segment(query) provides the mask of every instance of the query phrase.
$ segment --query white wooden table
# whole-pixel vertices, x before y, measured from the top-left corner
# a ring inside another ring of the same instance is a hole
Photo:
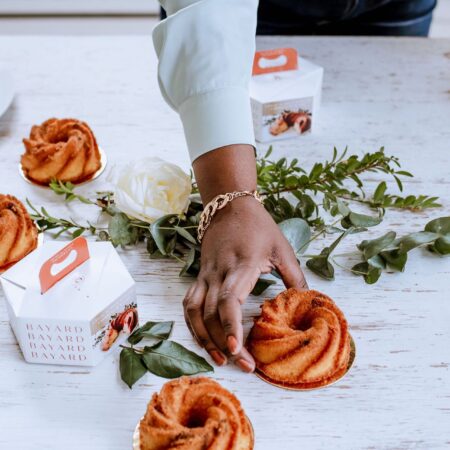
[[[256,432],[256,449],[440,449],[450,446],[450,259],[444,260],[418,250],[411,256],[404,274],[383,275],[377,284],[369,287],[360,279],[338,269],[336,282],[325,282],[307,272],[310,285],[331,295],[346,313],[357,348],[357,361],[348,376],[332,387],[310,392],[293,392],[277,389],[232,367],[220,368],[212,375],[239,396]],[[299,157],[308,168],[316,159],[328,157],[334,144],[341,149],[348,144],[353,152],[373,151],[382,145],[401,159],[405,168],[418,176],[405,184],[409,192],[441,195],[444,208],[416,214],[389,212],[385,224],[367,236],[378,235],[389,227],[405,232],[420,230],[429,219],[450,213],[450,40],[388,39],[266,38],[259,40],[259,47],[294,46],[306,57],[326,67],[320,130],[315,135],[275,144],[275,156]],[[53,116],[82,118],[92,126],[112,165],[145,155],[157,155],[189,167],[182,130],[177,117],[162,101],[157,87],[155,58],[150,37],[0,37],[0,64],[13,70],[18,94],[12,107],[0,121],[0,190],[48,207],[51,212],[68,214],[67,208],[49,192],[30,186],[18,176],[17,163],[22,150],[21,140],[33,125]],[[130,448],[132,432],[152,395],[166,380],[148,374],[130,391],[119,379],[117,353],[94,369],[26,364],[10,328],[3,299],[0,303],[0,448],[27,450],[124,450]],[[189,335],[182,316],[181,301],[189,280],[178,278],[178,262],[149,260],[143,247],[121,253],[137,284],[142,320],[176,320],[174,339],[194,350],[199,351]],[[244,307],[246,331],[259,308],[261,298],[251,297]],[[349,238],[342,250],[351,250],[361,235]],[[104,178],[82,189],[93,192],[102,185]],[[280,284],[269,291],[269,296],[281,290]]]

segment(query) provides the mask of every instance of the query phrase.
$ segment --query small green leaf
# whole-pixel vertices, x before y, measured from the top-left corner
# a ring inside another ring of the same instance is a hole
[[[308,195],[301,193],[294,192],[294,194],[299,201],[295,208],[295,213],[301,217],[301,218],[306,219],[312,216],[312,215],[316,209],[316,205],[312,198]]]
[[[203,372],[209,372],[214,371],[213,367],[202,357],[187,349],[181,345],[175,342],[165,340],[151,347],[144,347],[144,353],[142,356],[142,360],[149,371],[159,376],[166,378],[176,378],[185,375],[192,375]]]
[[[121,379],[129,386],[130,390],[134,384],[148,371],[146,367],[141,360],[141,356],[134,351],[133,349],[129,348],[123,348],[120,354],[120,369]]]
[[[376,202],[380,202],[384,196],[387,186],[386,182],[382,181],[383,182],[380,182],[375,191],[373,195],[373,200]]]
[[[119,245],[123,246],[128,245],[134,243],[135,236],[135,232],[130,225],[130,222],[127,216],[123,213],[119,213],[112,217],[109,223],[108,228],[108,232],[113,245],[117,246]]]
[[[425,227],[425,231],[433,232],[442,235],[450,234],[450,216],[446,217],[441,217],[433,220],[427,223]]]
[[[184,228],[178,226],[174,226],[174,228],[180,236],[181,236],[190,242],[194,244],[197,244],[197,242],[195,238]]]
[[[195,248],[191,248],[188,253],[187,258],[185,264],[181,270],[179,274],[180,277],[186,276],[190,273],[188,272],[195,260],[196,253],[196,249]]]
[[[83,234],[85,230],[83,228],[79,228],[81,229],[78,229],[73,232],[72,233],[72,238],[74,239],[78,237]]]
[[[259,278],[251,292],[252,295],[257,296],[261,295],[266,289],[272,285],[276,284],[276,282],[277,281],[264,278]]]
[[[341,221],[341,225],[345,228],[349,228],[350,226],[359,227],[370,227],[378,225],[382,221],[382,217],[375,217],[357,213],[352,212]]]
[[[441,255],[449,255],[450,253],[450,235],[447,235],[440,238],[439,238],[430,246],[430,250]]]
[[[367,262],[362,262],[353,266],[351,270],[354,274],[358,276],[362,276],[367,284],[373,284],[377,282],[381,274],[381,269],[377,267],[372,266]]]
[[[395,231],[389,231],[389,232],[378,238],[371,240],[365,240],[360,243],[358,247],[363,253],[366,260],[370,259],[379,253],[383,250],[387,248],[394,242],[396,235]]]
[[[395,270],[402,272],[404,271],[404,268],[407,261],[407,253],[401,253],[397,250],[392,250],[388,251],[384,251],[379,254],[386,262],[389,267]]]
[[[427,223],[425,227],[425,231],[433,232],[439,234],[440,236],[433,244],[429,246],[430,250],[441,255],[446,255],[450,254],[450,217],[442,217],[433,220]]]
[[[399,248],[399,252],[405,253],[413,249],[422,245],[430,243],[436,240],[440,236],[436,233],[423,231],[424,232],[418,232],[407,235],[403,237],[398,240],[397,245]]]
[[[166,255],[171,253],[168,248],[170,240],[176,233],[175,229],[167,230],[160,227],[166,228],[170,226],[172,220],[178,217],[174,214],[170,214],[162,217],[153,222],[150,227],[150,232],[158,248],[162,255]]]
[[[291,218],[293,219],[288,219],[278,224],[283,234],[286,238],[292,247],[296,255],[300,255],[307,249],[308,245],[311,235],[310,227],[306,221],[302,219],[298,218]]]
[[[338,211],[342,216],[346,216],[350,214],[350,210],[347,205],[346,203],[339,199],[337,199],[336,202],[337,207]]]
[[[367,284],[373,284],[377,282],[380,277],[381,273],[381,269],[371,266],[370,265],[368,273],[364,276],[364,279]]]
[[[169,338],[173,327],[174,323],[173,321],[158,322],[152,322],[150,321],[145,324],[137,329],[128,337],[128,341],[133,345],[138,344],[141,340],[145,338],[150,339],[162,339],[164,340]]]
[[[386,261],[379,255],[377,254],[367,260],[368,264],[371,266],[382,270],[386,268]]]
[[[322,257],[318,256],[320,257],[315,257],[307,260],[306,265],[312,272],[325,279],[330,280],[334,280],[334,269],[333,265],[329,262],[327,257]]]

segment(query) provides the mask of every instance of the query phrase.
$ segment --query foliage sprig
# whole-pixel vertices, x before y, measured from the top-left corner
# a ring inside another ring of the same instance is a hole
[[[310,243],[327,234],[340,234],[334,243],[324,248],[317,254],[308,256],[306,266],[313,272],[326,279],[334,279],[336,265],[364,278],[367,283],[375,283],[385,269],[404,271],[408,252],[418,247],[426,247],[435,254],[446,255],[450,253],[450,217],[445,217],[429,222],[422,231],[397,238],[396,233],[392,231],[376,239],[361,241],[353,254],[361,260],[350,269],[337,262],[335,250],[348,235],[362,232],[381,223],[387,209],[394,208],[415,211],[440,207],[437,197],[424,195],[401,195],[389,192],[386,180],[381,180],[373,192],[368,194],[363,179],[365,175],[375,173],[383,174],[393,178],[401,194],[403,190],[402,177],[411,178],[413,174],[401,169],[398,158],[386,155],[383,148],[373,153],[367,153],[362,156],[349,155],[346,148],[340,155],[334,147],[331,160],[315,163],[309,171],[299,165],[297,158],[290,161],[284,158],[274,161],[270,159],[272,152],[271,146],[264,156],[257,160],[258,187],[265,207],[279,225],[300,259]],[[55,194],[63,196],[66,202],[77,200],[97,207],[109,217],[108,228],[99,228],[89,222],[80,225],[76,220],[52,217],[45,208],[36,208],[28,201],[32,217],[43,231],[54,230],[57,236],[67,233],[74,237],[89,232],[118,246],[126,247],[143,241],[151,258],[173,258],[183,263],[179,276],[196,276],[200,269],[200,246],[197,240],[197,229],[203,207],[198,195],[193,195],[187,212],[182,215],[167,214],[150,224],[127,216],[114,206],[114,192],[98,192],[95,199],[89,199],[77,193],[73,184],[54,181],[49,185]],[[257,296],[276,281],[269,278],[260,278],[253,291]],[[352,209],[354,204],[361,204],[373,210],[372,214],[363,214]],[[198,190],[193,180],[193,194]]]

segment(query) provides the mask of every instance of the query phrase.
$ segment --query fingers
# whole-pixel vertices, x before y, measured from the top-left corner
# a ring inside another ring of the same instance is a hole
[[[287,241],[284,249],[283,247],[282,253],[280,259],[274,262],[274,264],[281,277],[286,288],[295,288],[301,290],[305,290],[309,289],[309,288],[299,263],[290,245]]]
[[[227,359],[223,352],[218,347],[211,338],[205,325],[203,319],[203,306],[207,291],[207,284],[199,278],[191,287],[188,291],[183,302],[184,312],[186,322],[191,333],[197,341],[199,345],[205,349],[219,366],[226,364]]]
[[[232,355],[237,355],[241,352],[243,345],[243,338],[242,315],[241,306],[252,290],[259,276],[259,270],[255,267],[245,267],[241,266],[234,270],[228,272],[222,285],[218,297],[218,310],[222,328],[225,334],[227,347],[229,351]]]
[[[223,326],[219,310],[219,298],[221,307],[227,309],[234,317],[237,325],[240,329],[240,340],[241,344],[239,350],[234,352],[232,356],[233,361],[245,372],[253,372],[255,365],[253,358],[249,352],[242,346],[242,321],[241,303],[233,301],[230,302],[220,294],[224,285],[217,282],[211,284],[206,297],[204,311],[204,322],[211,338],[217,346],[224,353],[228,352],[228,345],[227,334]]]
[[[259,275],[258,268],[246,269],[236,270],[225,277],[225,280],[216,279],[207,283],[200,278],[191,287],[186,295],[184,303],[185,320],[192,334],[200,345],[205,348],[218,365],[224,365],[227,361],[226,354],[228,353],[232,360],[245,372],[253,372],[255,365],[252,355],[243,347],[242,313],[241,305],[252,289]]]

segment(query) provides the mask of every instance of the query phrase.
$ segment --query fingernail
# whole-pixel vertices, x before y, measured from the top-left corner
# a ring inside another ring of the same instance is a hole
[[[227,337],[227,345],[230,352],[233,355],[237,354],[239,351],[239,347],[237,339],[233,336],[231,336],[231,335]]]
[[[244,359],[240,359],[235,363],[244,371],[250,373],[254,371],[254,365]]]
[[[217,365],[221,366],[225,364],[226,360],[226,359],[220,352],[215,350],[212,350],[208,353],[210,353],[210,355],[213,359]]]

